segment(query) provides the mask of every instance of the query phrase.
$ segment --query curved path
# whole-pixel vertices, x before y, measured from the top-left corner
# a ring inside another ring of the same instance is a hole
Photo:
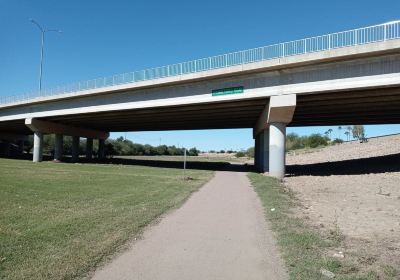
[[[197,192],[192,195],[182,207],[163,218],[160,223],[148,229],[141,240],[134,243],[130,249],[94,273],[93,280],[136,279],[145,280],[208,279],[248,279],[287,279],[287,275],[274,243],[272,235],[264,218],[262,206],[245,173],[221,171]]]

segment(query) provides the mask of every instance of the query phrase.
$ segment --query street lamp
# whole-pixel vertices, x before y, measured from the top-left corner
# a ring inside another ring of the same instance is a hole
[[[41,32],[41,56],[40,65],[39,84],[39,94],[41,93],[42,87],[42,73],[43,63],[43,59],[44,53],[43,55],[44,45],[44,37],[46,32],[53,32],[62,33],[62,31],[61,30],[53,29],[45,29],[37,22],[33,19],[30,19],[30,21],[38,27]]]

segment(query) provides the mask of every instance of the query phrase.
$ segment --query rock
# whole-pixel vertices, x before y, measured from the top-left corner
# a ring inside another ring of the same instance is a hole
[[[338,258],[344,258],[344,253],[340,251],[338,252],[333,254],[333,257]]]
[[[320,271],[321,274],[331,279],[333,279],[335,276],[336,275],[332,272],[328,270],[321,268]]]

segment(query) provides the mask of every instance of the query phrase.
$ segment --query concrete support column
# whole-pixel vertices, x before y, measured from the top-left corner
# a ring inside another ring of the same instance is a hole
[[[33,156],[33,162],[41,162],[43,157],[43,134],[40,132],[34,132],[34,137]]]
[[[54,160],[59,161],[61,161],[63,153],[63,135],[61,134],[56,134],[55,137],[55,143],[54,156]]]
[[[92,159],[93,151],[93,138],[87,138],[86,147],[86,157],[88,160]]]
[[[267,129],[261,133],[259,134],[260,140],[260,146],[261,144],[260,153],[260,172],[268,172],[269,170],[269,130]]]
[[[255,140],[256,144],[255,149],[255,164],[256,170],[263,173],[269,171],[269,130],[265,129],[255,136]]]
[[[98,142],[98,159],[102,159],[104,158],[104,154],[105,140],[103,139],[99,139]]]
[[[254,141],[255,139],[254,154],[254,166],[256,170],[259,170],[259,148],[260,150],[259,143],[259,139],[258,134],[256,137],[255,135]]]
[[[269,148],[270,152],[269,163],[269,172],[270,176],[279,178],[283,178],[285,174],[285,147],[286,127],[286,123],[279,123],[275,122],[270,124],[270,141]]]
[[[79,158],[79,151],[80,137],[78,136],[73,136],[72,139],[72,159],[71,157],[72,162],[78,162]]]

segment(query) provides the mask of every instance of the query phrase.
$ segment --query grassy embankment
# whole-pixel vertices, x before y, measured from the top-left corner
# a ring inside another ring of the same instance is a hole
[[[121,248],[130,240],[141,233],[142,229],[162,214],[171,209],[180,206],[191,193],[195,191],[211,177],[212,172],[195,170],[190,170],[185,174],[194,180],[182,181],[182,170],[169,168],[159,168],[132,166],[81,164],[58,164],[47,162],[36,164],[26,161],[0,159],[0,279],[72,279],[82,276]]]
[[[339,229],[333,225],[338,230],[333,230],[326,234],[320,232],[309,225],[300,217],[294,215],[293,210],[299,203],[294,194],[284,186],[276,179],[253,173],[249,173],[249,177],[263,204],[267,218],[270,222],[272,229],[276,234],[277,240],[290,275],[290,279],[303,280],[329,279],[321,275],[321,269],[325,269],[336,274],[334,279],[351,280],[376,280],[381,279],[375,271],[371,271],[364,273],[359,272],[357,265],[346,259],[334,258],[327,253],[341,247],[344,238]],[[386,274],[384,279],[392,280],[397,279],[397,273],[392,269],[387,269]]]

